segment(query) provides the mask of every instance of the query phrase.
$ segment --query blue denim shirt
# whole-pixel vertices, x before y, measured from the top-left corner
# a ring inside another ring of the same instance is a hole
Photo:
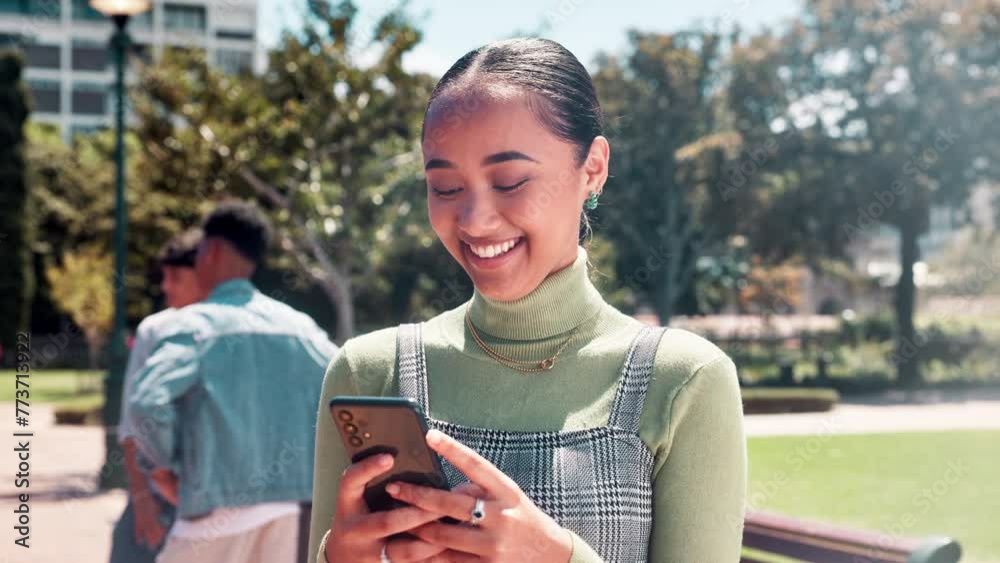
[[[247,279],[235,279],[219,284],[206,300],[176,311],[138,376],[129,399],[129,419],[141,453],[155,465],[172,469],[179,475],[178,516],[190,519],[217,508],[280,501],[298,502],[311,500],[316,408],[325,371],[337,348],[310,317],[260,293]]]

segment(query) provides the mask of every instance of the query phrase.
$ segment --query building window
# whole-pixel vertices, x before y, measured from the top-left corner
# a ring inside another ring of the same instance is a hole
[[[227,73],[234,74],[239,74],[245,72],[251,72],[253,67],[253,56],[252,52],[239,50],[217,49],[215,53],[216,66]]]
[[[61,14],[61,0],[0,0],[0,13],[5,14],[18,14],[42,17],[58,18]]]
[[[29,43],[24,46],[24,51],[28,67],[36,68],[59,69],[61,65],[60,56],[60,45],[49,45]]]
[[[0,33],[0,49],[22,50],[25,40],[23,36],[15,34]]]
[[[149,29],[153,28],[153,16],[154,10],[151,9],[131,17],[129,25],[136,28]]]
[[[79,21],[105,21],[107,17],[102,14],[90,6],[88,0],[72,0],[72,19]]]
[[[107,47],[100,43],[85,42],[74,40],[72,48],[72,67],[74,70],[95,71],[102,71],[106,69],[109,62]]]
[[[72,113],[80,115],[105,115],[107,112],[107,98],[108,88],[107,84],[78,82],[73,84],[72,99],[71,97]]]
[[[234,30],[220,29],[216,31],[216,38],[222,39],[252,41],[254,38],[254,30]]]
[[[36,80],[32,79],[27,81],[28,87],[31,93],[33,105],[33,110],[42,113],[60,113],[61,109],[61,95],[60,84],[58,81]]]
[[[206,28],[206,10],[204,6],[198,6],[175,4],[164,4],[164,29],[174,31],[204,31]]]

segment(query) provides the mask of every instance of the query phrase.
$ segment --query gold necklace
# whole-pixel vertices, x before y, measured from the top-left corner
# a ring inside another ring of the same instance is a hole
[[[502,364],[513,369],[524,372],[537,372],[551,370],[556,360],[560,354],[566,347],[582,324],[573,329],[569,335],[558,348],[553,356],[540,360],[534,360],[526,361],[509,358],[489,348],[479,335],[472,323],[469,311],[471,306],[471,302],[465,314],[466,323],[469,328],[473,338],[483,351],[492,358]],[[532,367],[521,367],[523,366],[534,366]]]

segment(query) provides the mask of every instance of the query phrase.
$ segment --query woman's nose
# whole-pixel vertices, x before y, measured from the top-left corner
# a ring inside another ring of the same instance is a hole
[[[501,223],[501,218],[491,197],[483,195],[471,195],[466,198],[460,210],[458,225],[464,232],[474,237],[482,237],[487,236],[495,232]]]

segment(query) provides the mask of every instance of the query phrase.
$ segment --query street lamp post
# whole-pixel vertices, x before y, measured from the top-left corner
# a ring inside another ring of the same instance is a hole
[[[126,483],[124,462],[117,436],[117,426],[119,421],[122,390],[127,354],[124,337],[126,314],[126,293],[125,280],[126,258],[126,234],[127,226],[125,192],[125,156],[124,139],[125,117],[125,68],[129,38],[126,29],[129,18],[150,9],[150,0],[90,0],[91,7],[112,19],[116,29],[111,41],[115,62],[116,134],[115,157],[116,173],[115,196],[115,229],[114,233],[115,269],[113,281],[114,303],[113,329],[108,348],[109,352],[110,368],[105,383],[104,423],[105,427],[106,459],[100,474],[100,488],[124,487]]]

